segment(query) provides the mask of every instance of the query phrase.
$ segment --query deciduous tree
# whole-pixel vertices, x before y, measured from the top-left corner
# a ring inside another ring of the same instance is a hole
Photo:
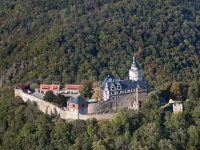
[[[55,93],[54,95],[53,91],[48,91],[44,94],[46,95],[42,98],[45,100],[49,102],[53,102],[55,98]]]
[[[92,87],[92,83],[91,82],[87,80],[83,80],[82,83],[83,86],[80,90],[80,95],[84,98],[86,99],[91,98],[93,90]]]

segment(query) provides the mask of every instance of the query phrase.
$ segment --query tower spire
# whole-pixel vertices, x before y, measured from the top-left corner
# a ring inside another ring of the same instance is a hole
[[[133,63],[136,63],[136,58],[134,53],[133,59]]]
[[[134,54],[133,59],[133,61],[131,65],[131,69],[129,71],[129,78],[130,80],[141,81],[143,80],[142,71],[137,65],[136,58]]]
[[[132,61],[131,68],[134,69],[132,68],[137,68],[137,66],[135,54],[134,53],[133,59],[133,63]]]

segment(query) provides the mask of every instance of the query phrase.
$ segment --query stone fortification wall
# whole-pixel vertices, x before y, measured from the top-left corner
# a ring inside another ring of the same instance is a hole
[[[23,100],[25,102],[36,102],[38,106],[39,110],[40,110],[44,113],[46,113],[50,115],[56,115],[54,116],[60,115],[60,118],[67,120],[70,119],[81,119],[85,120],[93,118],[100,119],[107,119],[111,120],[114,117],[115,113],[109,114],[105,114],[87,115],[83,115],[78,113],[78,111],[65,111],[58,107],[50,103],[36,97],[32,95],[25,93],[22,91],[18,89],[15,89],[14,94],[15,92],[15,96],[20,96]]]
[[[37,103],[38,107],[41,111],[50,115],[55,115],[55,116],[59,115],[60,117],[61,118],[66,120],[69,119],[81,119],[86,120],[91,118],[102,119],[109,119],[109,120],[113,119],[116,113],[108,113],[98,114],[96,113],[104,111],[110,109],[111,109],[115,110],[119,108],[129,107],[133,102],[136,98],[136,97],[135,93],[134,93],[127,95],[122,95],[115,97],[112,99],[108,101],[104,101],[96,103],[92,103],[88,104],[88,113],[87,115],[79,114],[78,111],[65,111],[62,109],[50,103],[36,97],[32,95],[25,93],[22,91],[18,89],[15,89],[15,96],[20,96],[24,101],[25,102],[29,102],[29,101]],[[140,92],[139,95],[139,100],[142,101],[146,100],[146,92]]]
[[[116,113],[105,113],[107,114],[102,114],[88,115],[79,114],[79,119],[85,120],[95,118],[98,120],[105,119],[111,120],[115,117]]]
[[[130,94],[115,96],[112,97],[111,100],[99,102],[97,103],[89,103],[88,106],[88,113],[91,114],[95,113],[100,112],[103,110],[110,109],[114,109],[115,111],[115,109],[128,107],[133,104],[134,100],[136,100],[136,93],[130,93]],[[146,99],[147,92],[146,91],[142,91],[138,93],[139,96],[138,97],[139,101],[143,101],[142,102],[146,100]]]
[[[36,102],[38,106],[39,110],[41,110],[41,111],[50,115],[56,115],[54,116],[61,115],[59,116],[63,119],[69,118],[67,117],[71,114],[69,113],[66,111],[65,111],[58,107],[50,103],[38,98],[34,96],[23,92],[23,91],[16,89],[15,90],[15,96],[20,96],[23,100],[25,102]]]
[[[16,96],[23,97],[21,95],[23,92],[21,90],[15,89],[14,90],[15,97]]]

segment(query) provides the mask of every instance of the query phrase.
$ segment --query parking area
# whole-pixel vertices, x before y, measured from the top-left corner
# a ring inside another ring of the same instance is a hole
[[[43,99],[43,98],[45,94],[44,93],[34,92],[30,95],[32,95],[38,98]]]
[[[43,98],[45,94],[44,93],[40,93],[36,91],[30,94],[38,98],[43,99]],[[78,94],[61,94],[67,97],[74,97],[75,98],[79,96]]]

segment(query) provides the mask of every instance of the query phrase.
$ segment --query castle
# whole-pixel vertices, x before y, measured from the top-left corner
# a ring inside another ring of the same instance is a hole
[[[120,108],[128,108],[138,110],[142,102],[146,100],[147,92],[148,94],[149,84],[143,80],[142,70],[137,66],[135,55],[133,58],[133,62],[129,71],[129,80],[118,80],[113,76],[108,76],[103,82],[101,87],[102,97],[102,101],[94,103],[94,102],[90,103],[90,102],[85,100],[81,97],[73,98],[67,102],[67,107],[60,108],[51,103],[47,102],[40,98],[34,96],[27,92],[26,91],[31,87],[29,86],[19,85],[15,87],[15,96],[20,96],[25,102],[29,101],[36,102],[39,108],[42,112],[47,113],[53,115],[59,115],[63,119],[83,119],[85,120],[93,117],[99,119],[111,119],[115,114],[100,114],[103,112],[110,110],[116,110]]]
[[[137,107],[140,107],[139,106],[142,102],[146,100],[146,96],[141,96],[143,95],[147,95],[149,87],[149,85],[147,82],[143,81],[143,74],[142,70],[138,67],[136,62],[136,58],[137,57],[133,56],[133,61],[131,65],[131,69],[129,71],[129,80],[118,80],[113,76],[108,76],[104,81],[101,86],[102,96],[103,101],[107,101],[116,100],[118,101],[122,99],[125,101],[129,99],[129,105],[137,104],[136,108]],[[124,107],[129,107],[127,106],[121,106]],[[123,98],[126,97],[126,100]]]

